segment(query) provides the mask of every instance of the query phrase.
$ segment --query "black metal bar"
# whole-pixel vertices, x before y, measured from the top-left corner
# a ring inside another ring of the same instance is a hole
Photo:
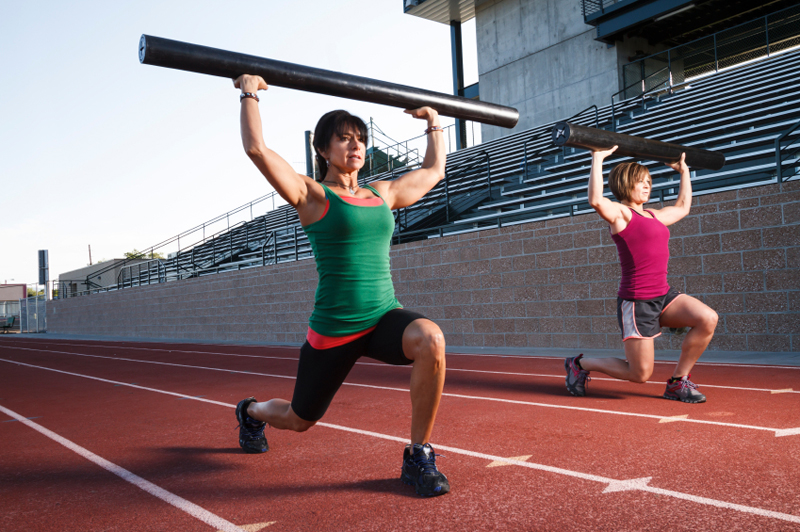
[[[685,163],[692,168],[720,170],[725,165],[725,157],[722,153],[653,140],[564,122],[560,122],[555,125],[552,132],[552,139],[555,146],[574,147],[590,150],[601,149],[608,149],[617,144],[618,148],[614,154],[671,163],[678,162],[682,153],[686,153]]]
[[[450,218],[449,213],[450,209],[449,186],[449,173],[445,172],[444,180],[444,184],[446,203],[445,207],[446,221],[448,223],[450,222]]]
[[[768,15],[764,17],[765,23],[765,36],[767,52],[767,57],[771,56],[770,55],[769,31],[769,24]]]
[[[271,85],[398,107],[406,109],[431,106],[442,115],[510,128],[515,126],[519,117],[518,111],[514,108],[372,79],[203,46],[146,35],[142,35],[139,42],[139,57],[140,63],[224,77],[232,79],[246,73],[260,75]]]
[[[297,230],[298,226],[296,224],[294,227],[294,239],[295,257],[295,261],[299,261],[299,256],[298,241]]]
[[[450,20],[451,34],[451,54],[453,78],[453,94],[458,96],[463,97],[464,93],[464,74],[462,45],[461,28],[461,21]],[[456,149],[460,150],[467,147],[466,128],[466,121],[457,119],[455,123],[456,145]]]

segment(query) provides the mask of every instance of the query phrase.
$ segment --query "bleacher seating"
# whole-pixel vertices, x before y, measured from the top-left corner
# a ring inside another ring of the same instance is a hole
[[[800,51],[794,51],[696,80],[668,90],[658,91],[603,107],[587,109],[568,121],[663,141],[721,151],[727,156],[726,166],[720,171],[698,170],[691,175],[695,195],[776,182],[779,166],[783,180],[796,178],[800,168],[800,90],[795,81],[800,75]],[[589,151],[554,147],[551,137],[552,123],[448,154],[446,178],[415,205],[397,211],[396,242],[405,241],[589,212],[586,187],[591,159]],[[154,260],[144,266],[126,268],[120,275],[117,288],[193,277],[229,270],[277,263],[311,257],[311,250],[294,209],[284,205],[248,222],[243,222],[165,260]],[[661,163],[643,161],[653,176],[653,201],[669,200],[677,195],[678,175]],[[404,167],[366,178],[362,183],[396,178],[414,168]],[[624,157],[606,158],[606,172]]]

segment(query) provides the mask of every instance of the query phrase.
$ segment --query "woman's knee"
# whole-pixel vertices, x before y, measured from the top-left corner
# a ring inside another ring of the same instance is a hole
[[[291,429],[296,432],[304,432],[308,430],[314,426],[318,421],[308,421],[298,417],[295,414],[295,419],[292,420]]]
[[[445,358],[445,339],[441,330],[436,324],[429,320],[415,320],[407,330],[404,340],[404,344],[410,348],[411,353],[406,353],[412,355],[412,360],[416,360],[422,357],[432,359],[437,365],[444,364]]]
[[[653,371],[653,366],[630,366],[629,379],[631,382],[638,383],[643,383],[647,382],[652,375]]]
[[[709,308],[705,314],[702,321],[702,325],[708,332],[712,333],[715,331],[718,321],[718,314],[714,310]]]

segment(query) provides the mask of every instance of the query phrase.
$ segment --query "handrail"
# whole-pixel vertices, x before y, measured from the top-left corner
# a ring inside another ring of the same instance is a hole
[[[664,67],[652,73],[641,80],[611,95],[611,115],[612,131],[616,132],[616,105],[625,103],[635,99],[641,98],[643,103],[645,95],[657,90],[664,90],[664,87],[658,86],[649,90],[645,90],[646,80],[668,69],[670,67]],[[632,87],[641,83],[642,85],[642,94],[637,96],[621,100],[615,103],[614,98],[630,89]]]
[[[544,129],[533,134],[527,139],[523,145],[523,172],[525,179],[528,175],[528,145],[535,140],[540,140],[550,135],[550,130]],[[537,155],[543,150],[536,151]]]
[[[124,288],[125,286],[125,276],[123,275],[127,270],[129,274],[128,277],[130,280],[130,286],[133,287],[133,267],[138,267],[137,277],[138,281],[137,286],[142,285],[141,276],[141,268],[142,264],[146,264],[147,280],[147,284],[151,284],[151,279],[150,275],[151,269],[151,263],[155,263],[156,266],[159,283],[161,282],[161,273],[163,268],[164,273],[164,277],[166,280],[166,267],[160,259],[152,259],[150,260],[121,268],[117,275],[116,282],[119,287]]]
[[[599,113],[597,105],[592,105],[577,113],[564,121],[568,122],[572,122],[584,113],[590,109],[594,108],[595,114],[595,128],[599,128]]]
[[[209,220],[190,229],[184,231],[157,244],[144,249],[141,257],[130,257],[119,261],[115,261],[106,267],[87,275],[87,287],[90,282],[89,276],[96,278],[103,274],[120,266],[125,266],[129,261],[141,259],[153,254],[156,250],[174,242],[178,242],[179,252],[181,251],[180,244],[180,238],[198,231],[202,230],[204,234],[203,238],[196,242],[192,246],[205,241],[209,238],[213,238],[223,231],[220,231],[209,237],[205,237],[205,227],[211,225],[224,219],[229,219],[231,215],[239,213],[248,208],[250,209],[251,217],[252,222],[252,207],[257,204],[276,197],[277,193],[275,191],[249,202]],[[273,200],[273,210],[275,209]]]
[[[796,123],[775,139],[776,162],[777,176],[777,181],[782,183],[783,179],[783,174],[782,169],[783,163],[783,159],[781,156],[781,147],[782,141],[799,128],[800,128],[800,121]]]

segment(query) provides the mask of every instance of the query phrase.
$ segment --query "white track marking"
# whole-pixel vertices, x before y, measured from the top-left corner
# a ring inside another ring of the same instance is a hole
[[[534,377],[555,378],[563,380],[565,377],[564,373],[559,375],[513,372],[507,372],[483,370],[456,368],[448,367],[446,371],[471,372],[485,374],[490,374],[519,376]],[[779,393],[800,393],[800,391],[794,391],[790,389],[779,390],[728,386],[704,384],[698,383],[698,386],[713,388],[734,390]],[[619,379],[599,377],[592,377],[592,381],[627,382]],[[387,364],[357,362],[356,365],[383,366],[387,366]],[[647,381],[642,384],[652,384],[664,386],[666,381]],[[410,368],[410,366],[391,366],[389,367]]]
[[[696,496],[675,491],[650,487],[640,479],[628,480],[618,480],[561,468],[503,457],[432,443],[436,449],[492,462],[497,461],[528,468],[601,483],[611,486],[624,486],[629,490],[633,489],[691,501],[699,504],[703,504],[781,520],[800,524],[800,516],[788,514]],[[5,362],[79,377],[88,379],[146,390],[173,396],[179,396],[188,399],[211,403],[235,409],[235,405],[193,397],[182,394],[115,381],[14,361],[0,359]],[[328,423],[319,422],[315,425],[371,437],[408,444],[408,439],[400,437]]]
[[[596,413],[664,420],[677,421],[734,428],[739,428],[766,431],[784,435],[794,435],[793,429],[781,429],[759,426],[729,423],[697,419],[678,419],[673,416],[667,416],[607,410],[536,402],[459,394],[444,392],[441,396],[466,399],[524,405]],[[132,359],[121,357],[111,357],[78,353],[54,351],[45,352],[110,360],[193,369],[276,378],[296,380],[296,376],[271,374],[256,372],[180,364],[156,361]],[[374,389],[396,391],[410,393],[410,389],[347,382],[342,385]],[[26,364],[10,360],[0,359],[0,361],[26,365]],[[36,351],[42,350],[30,349]]]
[[[489,468],[496,467],[512,465],[508,462],[500,461],[493,461],[485,467]],[[524,462],[531,458],[534,455],[524,455],[522,456],[512,457],[508,460],[513,460],[520,461]]]
[[[459,394],[444,392],[442,396],[504,403],[552,408],[621,416],[637,417],[662,420],[679,421],[724,427],[760,430],[777,433],[781,431],[791,431],[795,429],[780,429],[735,423],[728,423],[698,419],[677,419],[673,416],[660,416],[656,414],[641,414],[633,412],[622,412],[614,410],[606,410],[598,408],[588,408],[576,406],[570,406],[502,398]],[[282,379],[297,380],[295,375],[278,375],[270,373],[266,373],[199,366],[193,366],[186,364],[177,364],[173,362],[161,362],[154,360],[139,360],[134,358],[114,357],[109,357],[101,355],[91,355],[84,353],[73,353],[66,351],[45,351],[49,353],[54,353],[100,359],[164,366],[211,371]],[[361,388],[371,388],[377,390],[389,390],[399,392],[409,392],[408,388],[396,388],[389,386],[381,386],[351,382],[343,382],[343,386],[355,386]],[[795,435],[791,432],[784,433],[780,435],[789,436]],[[6,362],[17,362],[10,360],[0,359]],[[36,348],[31,351],[41,351]]]
[[[68,449],[148,493],[154,496],[197,519],[225,532],[244,532],[241,528],[193,503],[174,494],[101,457],[44,427],[27,419],[21,415],[0,405],[0,411],[67,448]]]
[[[264,528],[271,525],[276,523],[278,521],[273,521],[271,522],[257,523],[246,525],[241,525],[240,528],[246,532],[258,532]],[[219,530],[215,532],[223,532],[225,531]]]
[[[124,349],[133,349],[151,351],[160,351],[181,353],[204,354],[222,356],[294,361],[298,361],[298,358],[261,355],[247,355],[243,354],[197,351],[185,351],[177,350],[121,347]],[[448,372],[469,372],[473,373],[533,377],[564,379],[564,375],[494,371],[447,367]],[[696,383],[702,387],[746,391],[778,393],[791,393],[800,394],[800,390],[796,391],[790,388],[778,390],[756,388],[715,385]],[[79,353],[57,351],[49,349],[9,346],[9,348],[63,354],[74,354],[80,356],[93,356]],[[392,368],[411,369],[411,365],[400,366],[381,363],[356,362],[356,365]],[[599,377],[593,377],[592,381],[625,382],[619,379]],[[647,381],[643,384],[664,386],[666,382],[660,381]],[[112,358],[120,360],[137,360],[113,356]],[[82,347],[101,347],[106,348],[107,346],[82,345]],[[69,347],[74,344],[60,344]],[[529,359],[532,357],[524,357]]]
[[[659,422],[660,423],[667,423],[679,421],[684,420],[688,418],[688,414],[682,414],[684,415],[679,415],[667,417],[662,418]]]
[[[800,523],[800,516],[778,512],[706,498],[674,491],[650,487],[647,483],[649,479],[618,480],[555,467],[491,455],[433,443],[434,449],[486,460],[504,462],[526,468],[543,471],[605,484],[609,487],[616,487],[610,491],[622,491],[618,488],[624,487],[625,490],[637,490],[691,501],[700,504],[708,505],[795,523]],[[327,427],[382,439],[407,443],[407,439],[331,424],[323,424]]]
[[[152,351],[164,351],[182,353],[189,353],[223,355],[256,358],[261,358],[291,360],[299,360],[295,357],[275,357],[263,355],[250,355],[204,351],[141,347],[136,347],[111,343],[105,344],[101,343],[89,344],[61,343],[54,340],[42,340],[48,344],[65,346],[94,347],[130,349]],[[488,354],[450,353],[446,356],[482,357],[487,358],[509,358],[529,360],[564,360],[564,357],[554,357],[530,355],[510,355]],[[774,369],[800,370],[800,366],[765,365],[716,362],[697,362],[695,366],[729,367],[736,368],[744,367]],[[299,346],[242,345],[234,344],[225,344],[225,346],[233,348],[282,349],[299,349]],[[655,360],[654,364],[662,364],[675,365],[678,361]],[[29,343],[24,340],[16,340],[12,341]],[[120,342],[123,344],[135,342]],[[468,371],[481,371],[479,370],[464,370]],[[404,366],[391,366],[395,367],[406,367]],[[751,388],[741,388],[747,390]]]
[[[625,491],[631,491],[640,490],[646,487],[653,477],[643,477],[645,478],[632,479],[612,482],[604,489],[603,493],[607,493]]]

